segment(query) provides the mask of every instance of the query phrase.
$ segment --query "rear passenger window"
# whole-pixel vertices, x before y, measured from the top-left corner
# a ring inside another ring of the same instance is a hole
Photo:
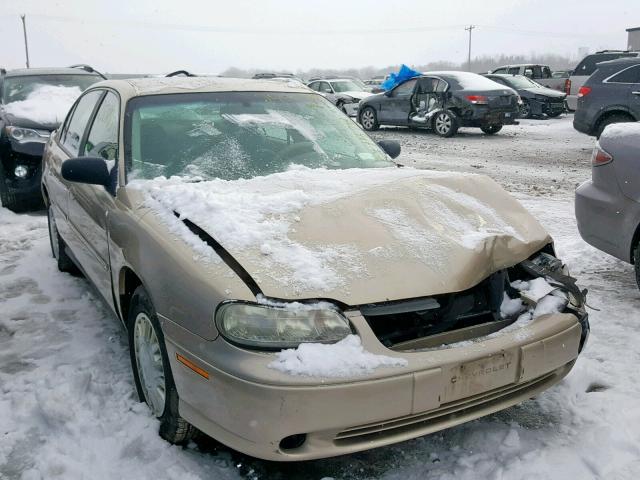
[[[612,53],[607,54],[597,54],[589,55],[582,60],[578,65],[574,71],[572,75],[579,76],[588,76],[592,74],[596,69],[596,63],[627,57],[636,57],[636,54]]]
[[[520,67],[513,67],[508,69],[508,74],[512,75],[516,75],[520,74]]]
[[[108,92],[102,102],[96,115],[87,139],[84,150],[84,156],[98,156],[108,160],[116,160],[118,153],[118,136],[119,114],[119,101],[117,96],[113,92]]]
[[[640,65],[637,65],[630,68],[628,68],[616,74],[608,80],[608,83],[625,83],[627,84],[640,83]]]
[[[80,144],[90,118],[97,102],[104,91],[96,90],[88,93],[82,97],[77,104],[75,109],[71,117],[66,131],[62,140],[62,144],[68,152],[71,157],[78,156],[79,152]]]

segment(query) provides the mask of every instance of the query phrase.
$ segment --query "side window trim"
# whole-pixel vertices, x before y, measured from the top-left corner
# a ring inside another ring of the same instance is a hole
[[[639,83],[640,83],[640,81],[638,82],[622,82],[612,81],[613,78],[631,69],[638,68],[639,71],[640,69],[640,64],[636,64],[625,68],[611,75],[605,79],[604,79],[602,83],[606,83],[624,85],[635,85]],[[640,77],[640,72],[638,76]]]

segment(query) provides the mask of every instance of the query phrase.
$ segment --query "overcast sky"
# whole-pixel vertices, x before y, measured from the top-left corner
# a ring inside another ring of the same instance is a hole
[[[24,53],[20,13],[26,13],[32,67],[87,63],[107,72],[165,72],[183,68],[198,72],[217,73],[229,67],[277,69],[294,71],[299,69],[383,66],[402,63],[419,64],[442,60],[461,62],[466,60],[468,35],[463,26],[474,23],[472,55],[550,53],[577,56],[578,48],[584,46],[591,49],[625,48],[627,39],[626,28],[640,26],[640,0],[575,1],[559,0],[506,0],[494,1],[438,0],[398,0],[376,1],[352,0],[235,0],[231,1],[199,0],[111,0],[98,2],[89,0],[2,0],[0,12],[0,66],[11,68],[24,66]]]

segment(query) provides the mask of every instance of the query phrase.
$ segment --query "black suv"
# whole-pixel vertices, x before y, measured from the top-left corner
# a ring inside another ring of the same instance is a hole
[[[375,130],[381,125],[407,126],[413,128],[425,127],[434,130],[439,136],[448,137],[454,136],[459,127],[478,127],[487,134],[495,134],[506,124],[515,124],[519,111],[519,97],[515,91],[477,74],[454,71],[450,72],[434,72],[410,79],[383,93],[369,96],[360,102],[357,117],[364,129],[370,131]]]
[[[596,71],[592,74],[578,92],[578,101],[573,123],[575,129],[583,133],[599,137],[606,126],[613,123],[640,121],[640,58],[622,58],[615,60],[598,63]]]
[[[70,68],[40,68],[20,69],[8,71],[0,70],[0,200],[3,206],[15,211],[33,209],[42,205],[40,186],[42,152],[50,135],[64,119],[68,110],[80,93],[94,83],[105,78],[90,67],[84,65]]]

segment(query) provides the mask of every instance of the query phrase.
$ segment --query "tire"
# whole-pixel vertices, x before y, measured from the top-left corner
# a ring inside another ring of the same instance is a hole
[[[611,124],[618,123],[634,122],[635,121],[630,115],[623,113],[615,113],[610,115],[609,115],[599,121],[596,130],[596,137],[599,138],[606,127]]]
[[[519,107],[520,113],[520,117],[523,118],[531,118],[531,108],[529,103],[527,100],[523,100],[523,104]]]
[[[640,240],[639,240],[634,252],[634,263],[636,280],[639,290],[640,288]]]
[[[452,112],[448,110],[439,112],[435,115],[432,121],[432,128],[437,135],[447,138],[454,136],[457,132],[459,128],[459,121],[457,116]]]
[[[503,125],[488,125],[480,127],[483,132],[488,135],[493,135],[497,133],[502,129]]]
[[[2,206],[13,211],[18,210],[19,206],[19,200],[17,196],[12,192],[10,188],[7,184],[6,177],[3,165],[0,162],[0,201]]]
[[[160,422],[159,435],[172,444],[185,444],[194,436],[196,429],[179,415],[178,410],[179,397],[175,386],[165,345],[163,333],[158,321],[156,313],[150,298],[144,287],[139,286],[132,295],[128,317],[128,332],[130,355],[135,384],[140,401],[147,403],[151,411]],[[147,383],[145,377],[145,372],[147,377],[161,376],[154,385],[152,377]],[[150,390],[151,386],[156,386],[154,390]]]
[[[560,116],[563,112],[553,112],[551,113],[547,113],[547,116],[551,118],[555,118]]]
[[[66,244],[59,234],[51,206],[49,205],[47,209],[47,215],[50,244],[53,258],[56,260],[58,270],[62,272],[73,273],[77,273],[78,269],[72,259],[68,255],[66,251]]]
[[[359,117],[360,123],[366,131],[374,131],[379,128],[379,124],[377,120],[377,115],[375,111],[372,107],[365,107],[361,113]]]

